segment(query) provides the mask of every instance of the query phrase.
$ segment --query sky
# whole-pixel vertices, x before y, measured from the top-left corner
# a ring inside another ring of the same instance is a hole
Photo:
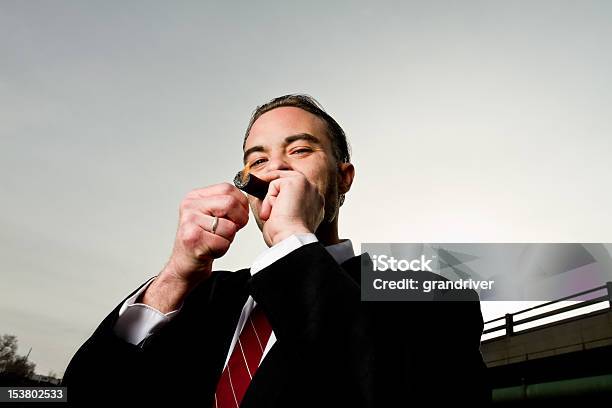
[[[348,133],[357,175],[340,214],[340,236],[351,239],[358,253],[361,242],[612,242],[611,142],[612,92],[612,3],[605,1],[339,1],[279,2],[135,1],[0,1],[0,333],[16,334],[23,354],[30,350],[38,372],[62,374],[71,356],[105,316],[136,287],[159,272],[170,256],[181,198],[191,189],[230,180],[241,167],[242,136],[254,107],[286,93],[306,93],[315,96]],[[226,255],[214,267],[233,270],[247,266],[266,247],[252,218]],[[495,317],[512,305],[483,306],[485,317]]]

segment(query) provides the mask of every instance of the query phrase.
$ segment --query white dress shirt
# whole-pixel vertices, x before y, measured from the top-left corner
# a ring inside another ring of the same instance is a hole
[[[178,313],[180,309],[165,314],[152,307],[145,304],[135,302],[155,278],[152,278],[133,295],[124,302],[119,311],[119,317],[115,325],[114,330],[119,337],[132,344],[137,345],[164,326]],[[257,257],[250,268],[251,276],[304,245],[318,241],[314,234],[294,234],[266,250]],[[355,256],[351,241],[343,239],[340,243],[325,247],[338,264],[340,264]],[[243,308],[225,361],[226,366],[241,332],[256,303],[250,295]],[[276,341],[275,333],[272,332],[264,351],[262,358],[263,359]]]

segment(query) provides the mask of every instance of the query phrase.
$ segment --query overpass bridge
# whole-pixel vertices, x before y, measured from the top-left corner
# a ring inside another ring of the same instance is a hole
[[[485,322],[481,350],[488,367],[493,389],[493,401],[496,406],[539,406],[547,402],[612,402],[612,281],[604,285]]]

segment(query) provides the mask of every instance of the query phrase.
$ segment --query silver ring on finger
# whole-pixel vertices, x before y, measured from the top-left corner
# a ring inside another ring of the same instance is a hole
[[[218,226],[218,224],[219,218],[216,216],[214,216],[211,226],[211,232],[214,234],[216,234],[216,230]]]

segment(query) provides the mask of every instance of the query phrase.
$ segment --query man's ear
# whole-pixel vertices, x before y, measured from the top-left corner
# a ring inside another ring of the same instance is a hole
[[[354,178],[355,172],[354,166],[350,163],[338,163],[338,193],[343,194],[347,193],[350,189]]]

